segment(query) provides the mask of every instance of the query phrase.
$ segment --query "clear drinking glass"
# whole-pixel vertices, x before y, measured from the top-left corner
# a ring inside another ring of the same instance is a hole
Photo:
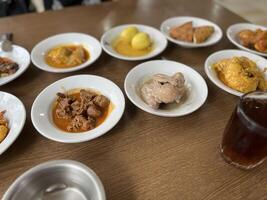
[[[221,154],[225,161],[236,166],[237,167],[245,169],[250,169],[255,167],[262,163],[267,157],[267,92],[259,92],[257,91],[255,92],[248,93],[242,96],[232,115],[225,128],[222,142],[221,147]]]

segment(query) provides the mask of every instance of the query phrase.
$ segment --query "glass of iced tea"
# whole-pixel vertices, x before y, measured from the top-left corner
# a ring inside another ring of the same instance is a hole
[[[221,152],[222,156],[227,162],[236,166],[237,167],[245,169],[250,169],[255,167],[262,163],[267,157],[267,92],[259,92],[257,91],[255,92],[248,93],[242,96],[231,117],[226,126],[221,146]]]

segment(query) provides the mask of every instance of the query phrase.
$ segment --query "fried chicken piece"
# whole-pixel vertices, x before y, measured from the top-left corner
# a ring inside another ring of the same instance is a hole
[[[193,39],[194,43],[201,43],[207,40],[214,32],[214,27],[212,26],[198,26],[200,27],[196,27],[194,32]]]
[[[1,111],[0,114],[0,143],[5,139],[9,131],[8,124],[8,122],[6,118],[4,117],[5,111]]]
[[[252,61],[245,57],[234,57],[230,59],[225,59],[218,62],[213,65],[218,76],[221,81],[226,85],[231,88],[241,92],[245,93],[257,90],[258,87],[261,90],[265,91],[267,87],[267,83],[265,79],[264,78],[263,74],[257,67],[256,63]]]
[[[258,51],[263,53],[267,53],[267,38],[266,40],[262,39],[262,40],[257,41],[254,46],[254,48]]]
[[[180,26],[173,27],[171,28],[169,33],[171,34],[169,35],[175,39],[188,42],[193,42],[193,38],[194,30],[192,21],[184,23]]]
[[[238,33],[238,37],[242,45],[249,48],[254,49],[260,52],[267,53],[267,31],[261,30],[262,29],[258,29],[255,31],[249,30],[245,30],[241,31]]]
[[[238,37],[242,45],[246,47],[251,47],[254,43],[255,37],[255,33],[251,30],[243,30],[238,33]]]

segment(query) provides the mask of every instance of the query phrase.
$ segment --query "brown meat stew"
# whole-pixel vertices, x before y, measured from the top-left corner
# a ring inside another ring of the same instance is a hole
[[[93,129],[100,125],[106,118],[111,111],[112,107],[111,103],[109,99],[103,95],[97,93],[97,92],[90,90],[80,89],[72,92],[64,93],[57,93],[57,99],[55,105],[53,109],[53,120],[57,127],[64,131],[69,132],[75,133],[88,131]]]

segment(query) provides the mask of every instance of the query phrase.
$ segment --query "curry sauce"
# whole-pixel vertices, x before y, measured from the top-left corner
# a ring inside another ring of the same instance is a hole
[[[148,54],[154,49],[152,45],[145,49],[140,50],[136,49],[134,49],[131,45],[131,44],[126,41],[122,40],[118,38],[119,39],[115,39],[112,43],[112,46],[115,51],[122,55],[131,57],[144,56]]]

